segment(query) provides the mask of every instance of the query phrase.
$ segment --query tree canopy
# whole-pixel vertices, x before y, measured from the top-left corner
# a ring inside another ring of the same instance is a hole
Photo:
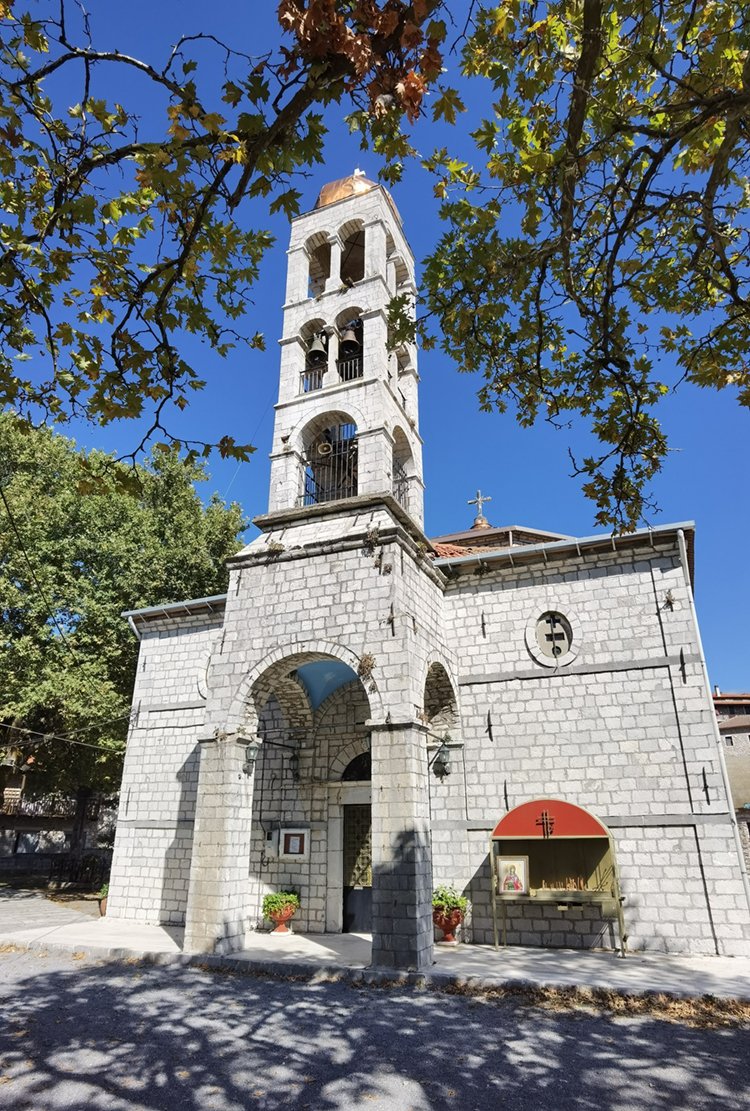
[[[0,696],[0,750],[21,766],[31,755],[35,772],[28,780],[31,790],[118,787],[137,656],[137,642],[120,614],[125,609],[222,592],[226,585],[225,559],[241,546],[238,537],[245,525],[239,506],[213,498],[204,508],[192,484],[205,478],[199,464],[187,469],[175,450],[155,451],[149,461],[136,467],[137,493],[132,488],[133,470],[128,466],[129,493],[108,482],[100,493],[79,494],[83,455],[71,440],[44,429],[31,432],[10,413],[0,416],[0,668],[3,678]],[[88,475],[123,465],[95,450],[86,457]]]
[[[25,415],[83,416],[102,425],[125,416],[146,418],[144,439],[180,440],[168,418],[204,384],[180,347],[180,334],[193,333],[223,356],[239,345],[263,346],[263,336],[248,309],[250,291],[271,240],[262,215],[299,210],[295,175],[324,160],[326,110],[336,105],[382,160],[382,177],[393,183],[414,151],[406,133],[422,117],[457,126],[446,147],[420,156],[435,180],[445,232],[426,264],[420,326],[423,340],[435,333],[461,370],[482,374],[481,406],[513,410],[521,424],[578,422],[593,433],[591,451],[573,461],[601,525],[633,528],[648,509],[648,486],[670,450],[658,416],[658,401],[681,381],[735,392],[741,404],[750,404],[748,266],[750,31],[744,6],[730,2],[527,0],[280,0],[278,50],[255,57],[206,34],[181,38],[158,64],[99,45],[83,9],[64,0],[0,0],[0,196],[5,218],[0,231],[0,400]],[[144,121],[112,92],[122,71],[143,82],[153,108]],[[393,306],[393,337],[411,334],[413,307],[402,302]],[[206,50],[221,56],[225,76],[218,90],[203,78]],[[224,436],[218,450],[243,459],[252,448]],[[486,110],[464,127],[464,105],[486,98]],[[212,445],[189,443],[192,459]]]
[[[491,104],[471,132],[475,153],[461,160],[445,149],[429,159],[447,228],[425,268],[425,295],[445,347],[463,370],[483,373],[480,401],[485,408],[513,406],[522,425],[541,416],[559,425],[582,416],[596,436],[591,454],[574,461],[601,524],[632,529],[643,518],[649,481],[661,467],[668,447],[655,404],[680,381],[736,392],[740,404],[750,406],[750,14],[746,6],[723,0],[703,4],[641,0],[540,3],[505,0],[491,7],[477,4],[462,50],[461,69],[468,81],[484,80],[491,90]],[[453,97],[453,115],[464,107]]]
[[[265,212],[297,213],[300,196],[293,183],[295,171],[322,161],[325,130],[320,110],[343,99],[397,177],[399,154],[407,149],[399,121],[417,116],[427,80],[439,73],[444,25],[427,19],[435,0],[306,0],[282,0],[278,5],[281,43],[274,55],[252,56],[205,34],[181,37],[158,64],[97,45],[84,7],[64,0],[0,0],[0,204],[5,212],[0,234],[0,402],[28,416],[83,417],[102,425],[123,417],[148,418],[142,445],[151,439],[176,440],[165,420],[203,386],[198,370],[187,362],[179,342],[180,333],[193,333],[223,356],[238,345],[263,346],[263,337],[246,311],[262,257],[273,241],[266,229],[247,226],[254,199],[265,199]],[[117,96],[124,75],[140,79],[152,110],[145,119]],[[218,89],[201,76],[207,51],[219,56],[225,76]],[[251,448],[226,437],[217,444],[222,454],[244,458]],[[190,443],[191,457],[210,451],[210,444]]]

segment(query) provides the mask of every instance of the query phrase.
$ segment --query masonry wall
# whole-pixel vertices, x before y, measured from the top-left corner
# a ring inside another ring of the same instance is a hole
[[[685,583],[676,552],[665,548],[644,558],[613,555],[570,560],[563,565],[500,572],[454,581],[446,595],[446,623],[462,649],[459,670],[464,750],[455,773],[442,784],[431,781],[435,880],[458,883],[473,899],[473,919],[467,929],[475,941],[490,942],[492,935],[488,834],[508,807],[539,797],[562,798],[591,810],[613,831],[620,869],[630,947],[674,952],[733,953],[747,948],[747,909],[719,761],[710,702],[704,687]],[[509,941],[526,944],[610,945],[613,931],[597,910],[559,912],[514,906],[510,912]],[[544,667],[531,654],[525,634],[543,612],[557,610],[570,619],[579,651],[567,667]]]
[[[193,828],[199,760],[198,739],[202,734],[205,720],[206,669],[210,653],[220,635],[222,614],[204,617],[172,617],[149,623],[143,630],[133,702],[136,717],[130,731],[125,758],[108,901],[108,915],[150,923],[180,924],[184,923],[193,839]]]

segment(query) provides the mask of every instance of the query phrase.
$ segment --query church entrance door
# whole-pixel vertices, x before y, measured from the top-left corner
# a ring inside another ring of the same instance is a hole
[[[371,805],[367,804],[343,806],[343,932],[365,933],[371,931],[372,899]]]

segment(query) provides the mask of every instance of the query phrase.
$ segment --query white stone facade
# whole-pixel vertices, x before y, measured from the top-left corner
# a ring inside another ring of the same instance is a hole
[[[749,947],[747,886],[693,610],[684,543],[691,527],[668,527],[619,539],[560,540],[447,555],[422,533],[422,480],[414,351],[397,360],[387,354],[386,306],[392,294],[413,287],[413,264],[392,201],[377,187],[302,216],[293,224],[268,516],[257,519],[261,535],[231,561],[227,596],[132,613],[142,644],[134,699],[138,713],[128,746],[109,903],[113,916],[186,926],[186,947],[197,950],[237,948],[250,929],[262,928],[262,894],[292,887],[302,897],[297,928],[316,933],[345,928],[348,808],[371,805],[373,964],[398,968],[427,969],[432,959],[431,891],[436,883],[453,883],[472,899],[463,939],[489,943],[493,933],[488,849],[490,833],[507,809],[536,798],[563,799],[588,809],[609,828],[617,853],[629,947],[669,952],[742,953]],[[358,426],[357,489],[347,499],[302,503],[306,428],[322,428],[337,413]],[[614,925],[594,908],[517,905],[509,907],[507,940],[523,944],[615,947]],[[362,323],[362,377],[336,380],[335,335],[330,333],[324,385],[301,392],[311,322],[336,328],[354,307]],[[544,659],[534,647],[535,622],[547,611],[564,615],[573,634],[570,649],[560,659]],[[342,248],[365,229],[361,279],[341,289]],[[394,491],[392,463],[396,429],[408,445],[409,489]],[[308,849],[301,859],[282,859],[277,838],[284,826],[304,831]],[[440,781],[429,770],[437,746],[446,732],[451,736],[452,772]],[[347,769],[369,751],[372,779],[350,779]],[[245,760],[256,737],[262,742],[253,768]]]

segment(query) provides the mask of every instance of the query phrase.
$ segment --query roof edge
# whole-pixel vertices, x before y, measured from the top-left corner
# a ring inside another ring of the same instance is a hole
[[[677,535],[681,531],[690,535],[691,542],[695,531],[695,522],[690,521],[673,524],[663,525],[621,534],[602,534],[532,545],[521,545],[499,549],[488,549],[485,553],[476,552],[460,557],[438,557],[433,561],[435,566],[442,568],[458,567],[475,563],[491,563],[505,558],[510,561],[521,561],[536,553],[546,556],[552,554],[563,554],[569,550],[578,551],[582,548],[608,547],[614,552],[629,545],[652,541],[655,536]],[[688,554],[691,585],[694,581],[692,543]]]
[[[147,620],[162,617],[173,617],[192,614],[204,611],[213,612],[223,610],[227,597],[226,593],[197,599],[192,599],[126,611],[122,611],[120,615],[122,618]]]

